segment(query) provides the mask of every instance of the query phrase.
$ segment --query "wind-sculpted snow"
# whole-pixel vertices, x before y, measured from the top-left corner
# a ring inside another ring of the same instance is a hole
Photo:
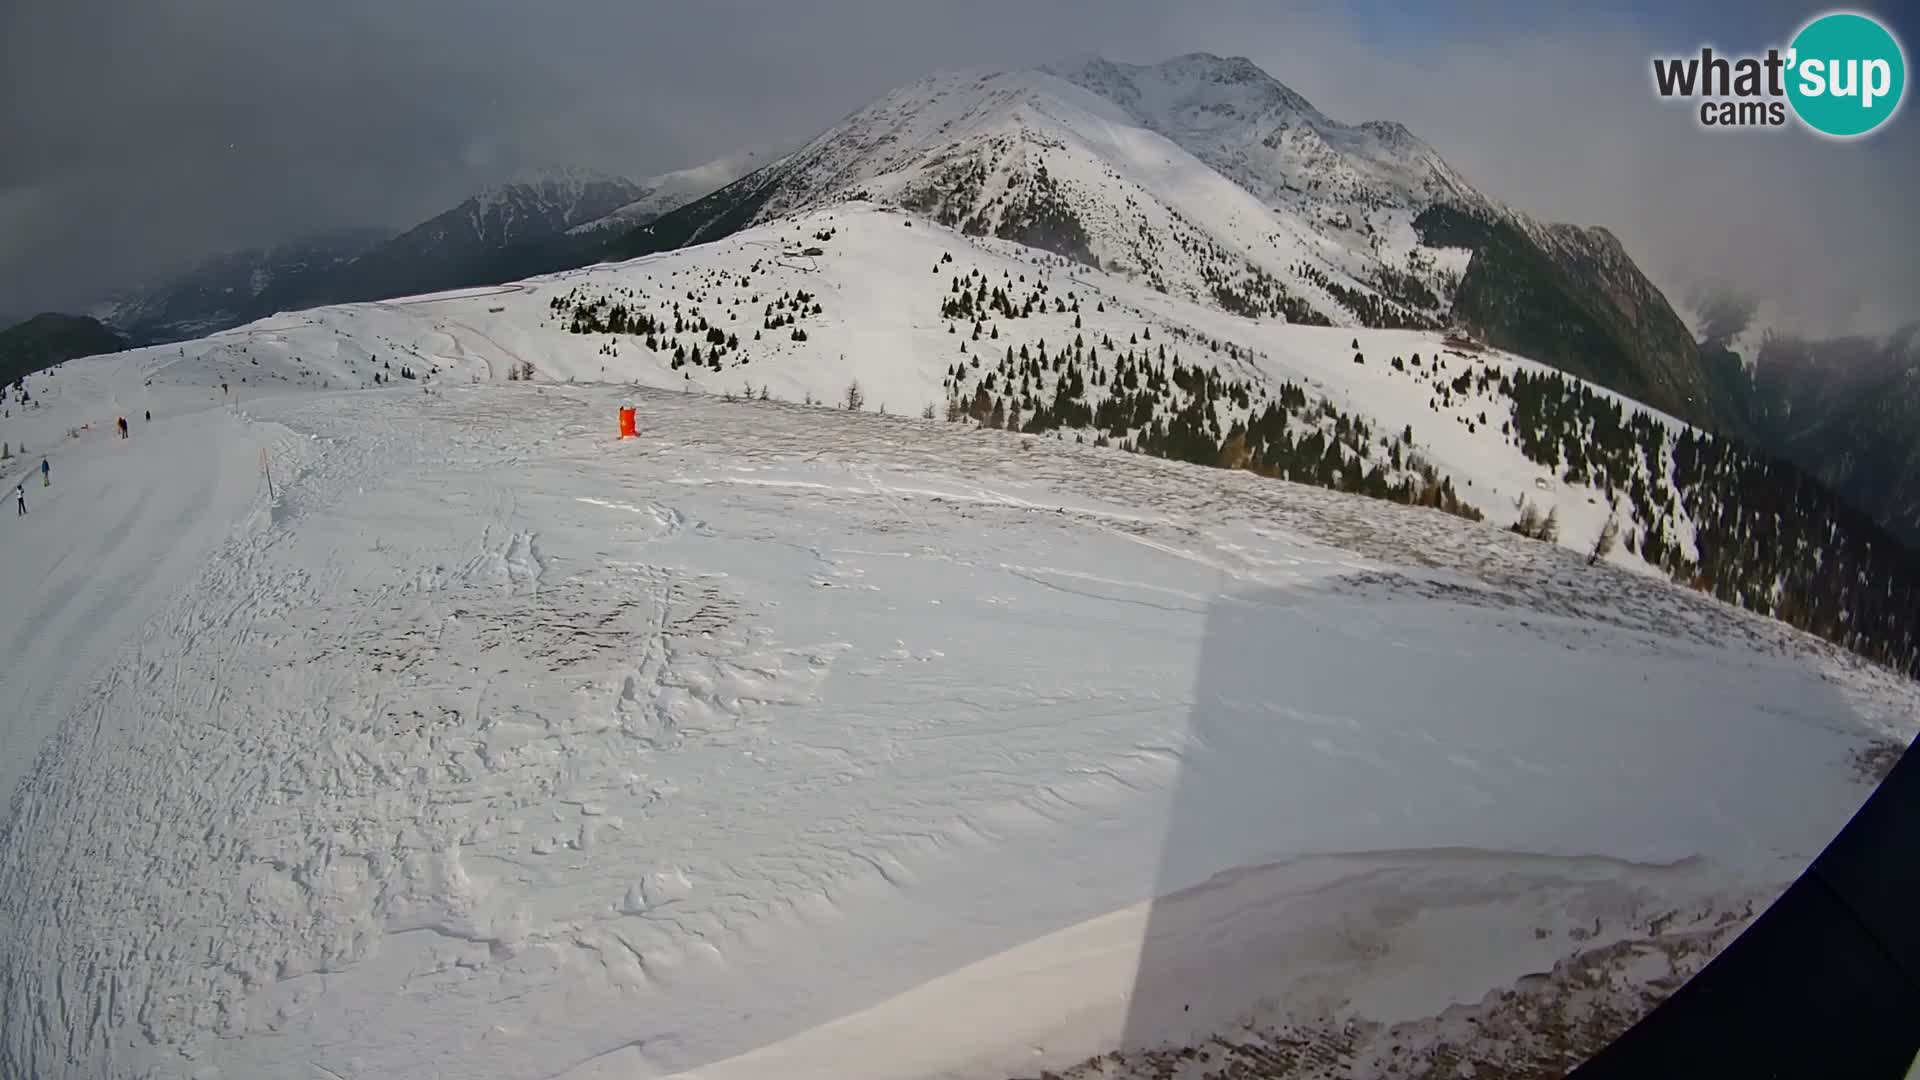
[[[5,666],[63,692],[7,695],[1,738],[29,748],[0,838],[0,1075],[144,1077],[656,1076],[708,1065],[758,1075],[1028,1074],[1242,1027],[1358,1018],[1382,1031],[1453,1030],[1461,1008],[1596,950],[1733,928],[1799,870],[1867,794],[1857,760],[1915,731],[1913,688],[1775,623],[1486,524],[1229,472],[959,425],[650,390],[540,384],[279,392],[221,410],[203,383],[220,353],[189,362],[115,358],[61,372],[52,414],[164,391],[171,410],[124,443],[95,432],[59,445],[71,461],[16,536],[113,570],[150,565],[160,603],[81,603],[68,572],[8,580]],[[510,352],[461,332],[460,373]],[[638,403],[642,438],[613,440],[615,407]],[[160,449],[198,454],[185,477],[151,465]],[[1659,968],[1620,963],[1630,992],[1658,982]],[[1471,939],[1513,963],[1471,960],[1445,942]],[[1276,982],[1275,950],[1312,960]]]

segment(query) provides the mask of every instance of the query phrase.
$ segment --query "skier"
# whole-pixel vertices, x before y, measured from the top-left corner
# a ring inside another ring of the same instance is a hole
[[[48,460],[43,457],[40,467],[43,479],[43,487],[50,486],[50,466]]]
[[[145,418],[146,422],[150,423],[152,418],[150,409],[145,412]]]
[[[16,485],[16,494],[18,502],[17,509],[17,516],[25,516],[27,512],[24,495],[24,483]]]

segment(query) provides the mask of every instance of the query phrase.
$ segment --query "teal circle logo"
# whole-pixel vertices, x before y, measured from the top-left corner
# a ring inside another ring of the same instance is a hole
[[[1888,29],[1871,17],[1851,12],[1834,12],[1816,18],[1801,29],[1789,46],[1787,97],[1800,120],[1819,133],[1835,138],[1853,138],[1874,131],[1893,117],[1904,99],[1905,63],[1901,45]]]

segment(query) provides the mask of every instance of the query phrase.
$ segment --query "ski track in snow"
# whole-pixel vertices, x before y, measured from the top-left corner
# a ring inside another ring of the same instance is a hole
[[[1339,910],[1372,910],[1409,875],[1427,882],[1441,930],[1530,943],[1546,968],[1577,950],[1569,921],[1604,920],[1616,937],[1670,907],[1722,913],[1778,892],[1866,796],[1851,756],[1914,729],[1913,687],[1779,625],[1486,525],[1256,478],[955,426],[644,391],[492,386],[282,395],[138,429],[138,448],[100,439],[64,454],[7,583],[5,823],[0,829],[0,1074],[164,1077],[653,1076],[699,1067],[804,1076],[911,1015],[927,1036],[863,1063],[877,1074],[1070,1066],[1112,1036],[1148,902],[1235,869],[1355,853],[1253,896],[1331,889]],[[1348,952],[1323,950],[1285,986],[1385,1022],[1436,1014],[1536,970],[1474,965],[1451,981],[1342,982],[1420,944],[1410,911],[1381,909]],[[1199,957],[1280,948],[1198,902],[1174,938]],[[1078,1011],[994,968],[1025,956],[1064,971]],[[1003,1003],[1011,1048],[953,1022],[985,999]],[[1186,1024],[1237,1021],[1253,998],[1221,992]],[[1321,941],[1323,909],[1291,909],[1283,941]],[[615,405],[639,400],[643,438],[610,440]],[[1532,895],[1568,896],[1568,916],[1525,906]],[[275,468],[277,499],[258,489],[261,448]]]

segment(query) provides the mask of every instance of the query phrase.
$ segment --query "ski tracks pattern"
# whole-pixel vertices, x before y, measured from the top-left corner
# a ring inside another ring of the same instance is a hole
[[[514,461],[497,446],[450,439],[454,484],[433,492],[411,487],[389,465],[423,452],[395,429],[313,407],[305,439],[284,439],[269,452],[281,484],[269,511],[226,545],[125,662],[112,668],[21,788],[18,814],[0,838],[0,1075],[168,1075],[200,1056],[212,1040],[296,1025],[321,980],[418,931],[437,941],[421,981],[467,978],[533,940],[570,940],[595,921],[650,913],[692,887],[671,865],[651,871],[635,830],[673,783],[640,763],[698,740],[726,740],[782,704],[804,703],[827,672],[830,656],[779,648],[721,582],[657,565],[557,555],[520,510],[513,486],[485,475]],[[532,912],[522,894],[558,874],[604,878],[592,904]],[[630,553],[685,526],[677,510],[628,505],[633,528],[614,537]],[[408,506],[453,503],[470,528],[425,544],[407,530]]]

